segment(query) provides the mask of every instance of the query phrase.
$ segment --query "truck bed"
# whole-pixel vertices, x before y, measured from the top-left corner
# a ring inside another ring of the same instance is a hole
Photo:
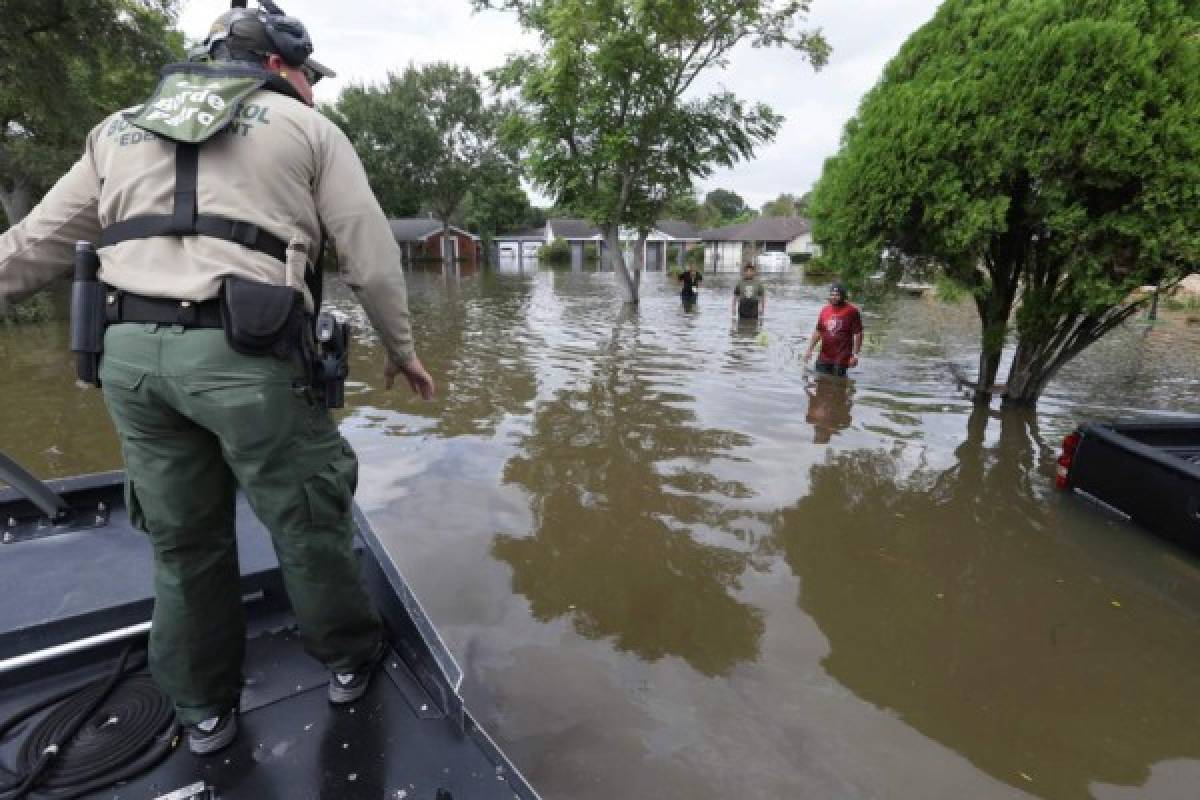
[[[1127,516],[1135,522],[1153,532],[1178,541],[1193,549],[1200,550],[1200,419],[1084,425],[1079,431],[1082,436],[1070,469],[1070,485],[1076,490]]]

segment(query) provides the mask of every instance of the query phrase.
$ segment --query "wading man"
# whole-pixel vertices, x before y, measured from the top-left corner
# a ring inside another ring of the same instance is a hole
[[[761,281],[756,277],[756,269],[754,265],[746,263],[742,271],[742,277],[735,286],[732,307],[733,314],[740,320],[746,320],[759,319],[765,311],[765,291]]]
[[[686,306],[694,306],[698,299],[698,289],[703,280],[702,274],[698,271],[694,265],[688,265],[687,269],[679,274],[678,279],[682,285],[681,292],[682,303]]]
[[[840,283],[833,283],[829,291],[829,302],[821,309],[815,329],[804,358],[805,365],[810,359],[819,341],[820,349],[815,367],[816,372],[841,376],[845,376],[848,368],[857,366],[863,342],[863,328],[859,309],[849,302],[846,287]]]
[[[151,672],[177,708],[193,753],[213,753],[235,738],[245,634],[234,528],[234,493],[239,486],[270,532],[306,649],[330,669],[329,700],[338,705],[360,698],[382,653],[381,626],[359,577],[351,546],[357,457],[339,433],[310,373],[317,251],[325,233],[336,243],[338,261],[387,349],[386,387],[400,374],[421,397],[431,399],[436,387],[414,352],[399,251],[350,142],[313,107],[313,82],[332,73],[312,60],[310,36],[298,19],[237,7],[218,18],[193,63],[169,66],[147,104],[112,116],[88,133],[84,155],[22,222],[0,237],[0,300],[30,291],[70,268],[76,240],[98,241],[107,323],[99,377],[123,449],[130,519],[149,534],[154,553],[156,600],[150,643]]]

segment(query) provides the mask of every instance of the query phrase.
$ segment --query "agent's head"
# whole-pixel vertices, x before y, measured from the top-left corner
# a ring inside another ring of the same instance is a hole
[[[756,273],[756,267],[752,263],[748,263],[743,266],[742,270],[744,277],[748,278],[752,278]]]
[[[216,19],[204,41],[190,53],[191,59],[250,63],[277,74],[289,82],[309,106],[314,104],[313,85],[322,78],[336,76],[333,71],[311,58],[313,46],[307,30],[299,19],[285,15],[273,2],[264,3],[263,9],[251,10],[245,8],[245,0],[235,1],[234,6]]]
[[[848,298],[848,293],[845,285],[840,282],[835,282],[830,286],[829,293],[829,301],[832,305],[839,306],[845,303]]]

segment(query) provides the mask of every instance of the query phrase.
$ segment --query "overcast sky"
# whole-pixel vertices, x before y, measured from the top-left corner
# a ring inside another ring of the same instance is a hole
[[[717,173],[702,186],[702,192],[719,187],[735,190],[754,208],[784,192],[803,194],[818,179],[824,159],[835,152],[845,122],[907,36],[931,18],[941,0],[813,0],[808,27],[821,28],[834,49],[828,66],[816,73],[794,52],[756,50],[746,47],[735,51],[727,69],[713,80],[746,99],[766,102],[787,118],[777,140],[759,151],[755,160]],[[315,43],[315,58],[338,72],[338,77],[318,84],[317,100],[334,103],[340,88],[348,83],[372,83],[384,80],[388,72],[414,62],[452,61],[481,72],[504,63],[506,54],[536,47],[536,39],[522,32],[511,14],[496,12],[472,13],[469,0],[277,0],[284,10],[304,21]],[[211,21],[230,5],[222,0],[184,0],[180,26],[190,38],[203,38]]]

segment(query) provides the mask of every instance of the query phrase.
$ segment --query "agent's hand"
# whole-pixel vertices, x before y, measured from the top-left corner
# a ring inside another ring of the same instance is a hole
[[[849,360],[848,367],[857,367],[859,363],[859,359],[857,355],[852,355]]]
[[[393,389],[396,375],[403,374],[413,392],[426,401],[433,400],[436,395],[436,386],[434,381],[418,358],[414,357],[402,365],[395,364],[389,357],[385,366],[385,389]]]

